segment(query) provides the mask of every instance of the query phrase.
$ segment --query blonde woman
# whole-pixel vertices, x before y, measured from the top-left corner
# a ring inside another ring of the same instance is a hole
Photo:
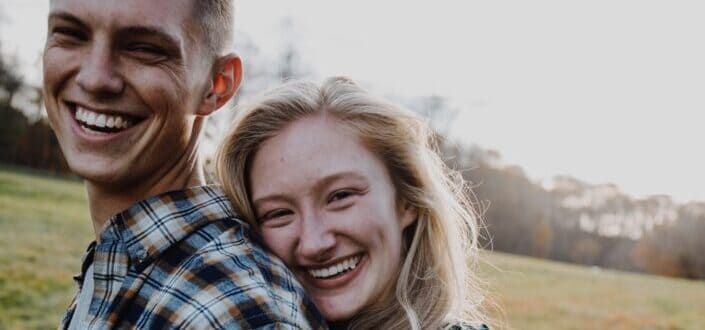
[[[233,128],[220,147],[217,158],[218,178],[234,205],[252,226],[258,229],[264,244],[288,265],[333,328],[426,329],[482,329],[484,325],[473,325],[463,320],[482,321],[483,317],[478,311],[482,296],[467,266],[477,258],[477,223],[460,176],[446,168],[434,148],[428,127],[411,112],[371,96],[348,78],[333,77],[319,86],[309,82],[293,81],[266,93],[254,102],[240,109]]]

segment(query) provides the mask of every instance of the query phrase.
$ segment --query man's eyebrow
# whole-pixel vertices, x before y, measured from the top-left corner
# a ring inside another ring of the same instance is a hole
[[[68,12],[63,11],[59,11],[50,13],[48,18],[49,22],[58,19],[70,22],[74,24],[78,25],[82,28],[87,28],[87,25],[82,21],[80,19],[73,15]]]
[[[129,26],[120,29],[120,35],[150,36],[159,38],[170,44],[174,47],[179,47],[180,43],[176,39],[159,27],[153,26]],[[85,23],[75,16],[68,12],[62,11],[51,12],[49,16],[49,21],[58,19],[67,21],[80,26],[82,28],[86,29],[89,27]]]
[[[146,36],[159,38],[168,43],[172,46],[178,48],[180,45],[176,38],[172,37],[169,33],[158,27],[152,26],[130,26],[119,29],[120,35],[141,36]]]

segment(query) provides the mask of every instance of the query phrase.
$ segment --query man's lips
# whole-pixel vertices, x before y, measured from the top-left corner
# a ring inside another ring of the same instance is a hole
[[[120,133],[134,126],[145,118],[113,111],[99,110],[76,103],[66,102],[67,105],[74,120],[85,132],[99,135]]]

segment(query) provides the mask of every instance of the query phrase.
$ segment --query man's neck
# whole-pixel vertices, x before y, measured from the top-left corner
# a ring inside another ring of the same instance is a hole
[[[205,184],[204,171],[194,165],[190,170],[186,169],[172,169],[165,174],[157,178],[145,180],[139,184],[133,185],[125,189],[114,189],[108,185],[101,185],[86,180],[86,186],[90,212],[94,229],[96,240],[100,242],[100,236],[107,220],[112,216],[128,208],[134,204],[148,198],[165,192],[177,190],[182,190],[186,188]]]

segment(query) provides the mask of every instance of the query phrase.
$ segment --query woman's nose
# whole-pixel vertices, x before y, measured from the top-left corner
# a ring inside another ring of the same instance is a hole
[[[317,215],[312,215],[303,218],[299,243],[296,249],[297,254],[309,261],[321,262],[333,257],[334,248],[336,244],[336,238],[333,229],[323,216]]]

